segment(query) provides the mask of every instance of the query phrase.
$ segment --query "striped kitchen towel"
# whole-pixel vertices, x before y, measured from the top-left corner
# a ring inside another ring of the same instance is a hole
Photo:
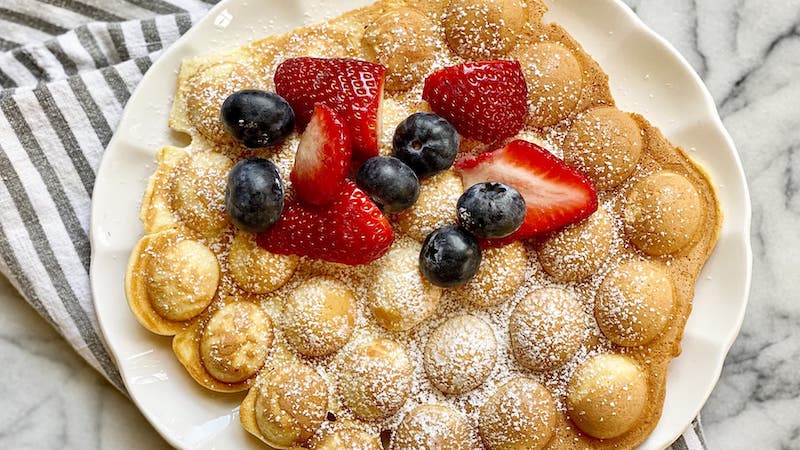
[[[97,168],[126,102],[140,79],[163,50],[172,43],[209,9],[214,0],[3,0],[0,4],[0,191],[0,269],[33,307],[64,336],[83,357],[120,389],[124,391],[120,375],[104,346],[94,312],[89,285],[90,246],[88,236],[90,200]],[[672,447],[676,449],[705,449],[699,418]]]

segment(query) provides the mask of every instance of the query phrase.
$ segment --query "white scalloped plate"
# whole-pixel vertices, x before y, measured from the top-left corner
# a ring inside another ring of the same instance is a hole
[[[92,251],[92,288],[101,328],[134,402],[165,439],[178,448],[261,449],[261,445],[238,425],[238,405],[243,396],[213,394],[194,383],[173,355],[169,339],[153,335],[140,327],[127,307],[123,283],[128,254],[142,233],[138,210],[148,177],[153,173],[156,151],[165,144],[178,144],[182,138],[168,129],[167,122],[179,65],[184,58],[239,46],[259,37],[288,31],[298,25],[325,20],[371,0],[224,0],[153,65],[133,95],[100,166],[94,192],[91,225]],[[690,155],[707,169],[715,185],[726,218],[719,241],[697,284],[694,309],[685,329],[682,355],[670,364],[666,401],[661,421],[641,449],[662,449],[676,439],[700,410],[717,381],[725,357],[741,326],[749,290],[752,258],[749,239],[751,208],[745,178],[733,143],[722,124],[710,94],[687,62],[665,41],[646,26],[619,0],[548,0],[551,11],[546,17],[563,25],[606,70],[620,108],[641,113],[661,129],[672,142],[690,150]]]

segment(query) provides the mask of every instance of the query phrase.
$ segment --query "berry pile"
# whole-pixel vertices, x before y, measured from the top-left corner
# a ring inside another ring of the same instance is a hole
[[[420,257],[420,265],[423,273],[432,283],[442,287],[452,287],[465,284],[476,274],[481,258],[480,247],[495,247],[526,239],[584,219],[597,209],[597,192],[589,179],[547,151],[529,142],[515,140],[499,150],[456,161],[455,165],[467,189],[456,204],[459,227],[447,226],[434,231],[425,241]],[[448,120],[464,136],[489,144],[501,142],[517,134],[523,127],[527,113],[527,86],[517,61],[494,61],[463,64],[442,69],[430,75],[425,82],[423,97],[435,112]]]
[[[476,274],[481,262],[481,247],[494,247],[529,238],[584,219],[597,210],[597,192],[589,179],[537,145],[516,139],[497,150],[457,160],[462,136],[489,144],[502,143],[522,130],[527,112],[527,87],[518,61],[467,63],[434,72],[426,78],[423,96],[435,113],[414,113],[397,126],[392,142],[394,157],[377,156],[385,68],[374,63],[349,59],[292,58],[279,65],[275,74],[276,93],[251,90],[236,92],[225,101],[220,116],[227,131],[245,146],[253,148],[273,146],[285,141],[295,126],[302,133],[290,177],[295,195],[284,201],[284,185],[273,162],[257,157],[241,161],[230,171],[225,205],[233,223],[243,231],[256,232],[258,245],[275,254],[292,254],[352,265],[366,264],[386,254],[394,241],[392,228],[384,213],[396,213],[414,206],[420,195],[420,181],[456,166],[467,189],[454,206],[458,223],[436,229],[426,237],[419,258],[421,273],[436,286],[453,287],[465,284]]]
[[[377,141],[385,68],[369,62],[349,59],[296,58],[285,61],[277,68],[274,79],[277,93],[258,91],[240,91],[230,96],[223,105],[221,119],[228,133],[249,148],[269,147],[282,143],[296,126],[302,133],[290,177],[295,195],[284,204],[284,185],[273,163],[261,158],[248,159],[237,164],[229,175],[226,206],[233,223],[243,231],[256,232],[259,245],[272,253],[297,255],[352,265],[366,264],[384,255],[394,241],[392,229],[382,210],[393,212],[412,207],[419,194],[419,182],[415,173],[399,159],[378,157]],[[349,179],[351,169],[363,162],[356,177],[361,187]]]

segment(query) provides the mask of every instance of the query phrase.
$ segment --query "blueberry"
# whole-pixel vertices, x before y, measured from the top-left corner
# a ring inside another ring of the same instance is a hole
[[[371,197],[373,201],[385,211],[390,212],[399,212],[412,206],[418,199],[420,192],[420,183],[414,171],[397,158],[379,156],[368,159],[359,169],[356,176],[356,184]]]
[[[227,132],[248,148],[258,148],[272,146],[283,142],[291,133],[294,127],[295,117],[292,108],[285,99],[274,93],[258,90],[243,90],[234,93],[227,98],[222,105],[220,118]]]
[[[250,158],[238,162],[229,172],[225,199],[226,203],[226,209],[232,221],[239,229],[249,232],[259,232],[270,228],[280,217],[284,204],[284,185],[277,168],[273,162],[260,158]]]
[[[421,178],[427,177],[443,171],[452,166],[458,152],[460,142],[460,138],[456,130],[447,120],[433,113],[415,113],[403,121],[396,129],[393,140],[393,147],[395,156],[407,164]]]
[[[457,226],[446,226],[436,230],[427,236],[423,244],[419,260],[421,272],[431,283],[437,286],[447,288],[463,285],[473,278],[481,263],[481,251],[477,239],[463,227]]]
[[[512,187],[498,182],[486,182],[473,185],[460,197],[457,203],[457,215],[459,223],[466,229],[478,237],[491,239],[507,237],[516,231],[523,223],[526,213],[526,203],[520,193]]]

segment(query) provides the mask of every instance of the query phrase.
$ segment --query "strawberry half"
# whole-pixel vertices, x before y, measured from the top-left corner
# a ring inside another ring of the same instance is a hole
[[[367,264],[384,255],[389,249],[394,239],[391,227],[387,219],[369,197],[352,182],[347,180],[342,187],[338,196],[333,203],[324,207],[313,207],[295,203],[286,205],[281,217],[273,227],[257,235],[257,243],[269,252],[286,255],[291,254],[351,265]]]
[[[492,246],[504,245],[515,241],[530,238],[541,233],[549,232],[584,219],[594,213],[598,207],[597,191],[591,180],[546,150],[533,143],[521,140],[514,140],[502,149],[457,161],[455,167],[461,174],[464,185],[468,187],[481,182],[496,181],[508,184],[518,190],[526,201],[527,212],[522,226],[509,237],[485,242]]]
[[[382,100],[386,68],[381,65],[354,59],[331,59],[304,57],[286,60],[277,67],[274,79],[277,93],[288,101],[295,113],[297,127],[302,132],[311,119],[315,104],[322,103],[338,112],[348,124],[353,145],[353,154],[360,162],[378,154],[378,141],[380,130],[380,108]]]
[[[528,111],[528,88],[519,61],[491,61],[489,62],[472,62],[442,69],[428,76],[424,84],[423,99],[429,103],[433,111],[448,120],[463,136],[490,144],[506,139],[515,135],[523,128]]]
[[[299,200],[308,204],[320,206],[328,204],[337,198],[350,168],[352,152],[350,137],[346,123],[334,110],[323,104],[316,104],[311,120],[302,136],[296,153],[294,165],[290,177],[295,191]]]

